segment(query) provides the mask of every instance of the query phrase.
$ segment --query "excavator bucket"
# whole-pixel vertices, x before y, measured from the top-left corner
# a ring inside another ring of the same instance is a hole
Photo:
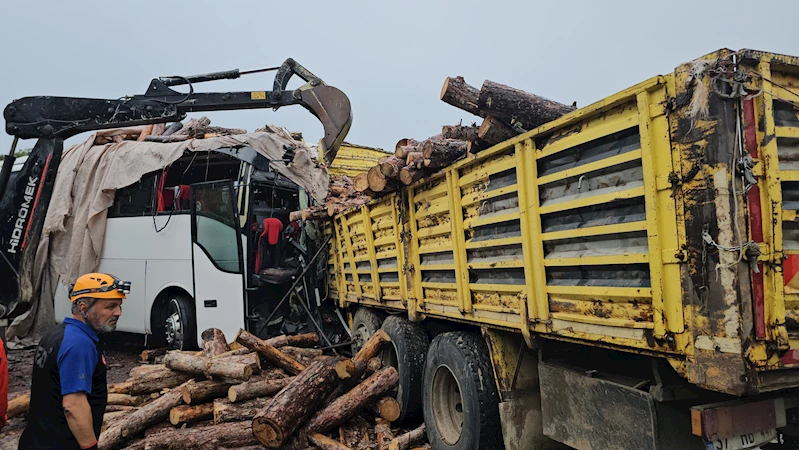
[[[348,97],[341,91],[334,87],[326,85],[320,85],[301,91],[302,101],[305,107],[321,121],[325,134],[320,143],[319,154],[323,157],[326,164],[330,165],[335,158],[339,148],[350,128],[352,121],[352,114],[351,107]]]

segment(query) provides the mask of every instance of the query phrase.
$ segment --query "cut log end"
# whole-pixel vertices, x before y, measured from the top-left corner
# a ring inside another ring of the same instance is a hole
[[[336,363],[335,370],[341,380],[342,380],[351,378],[356,372],[356,367],[354,362],[348,359],[343,359]]]
[[[268,418],[262,417],[256,417],[252,423],[252,430],[254,435],[260,443],[269,448],[279,448],[285,440],[282,431],[279,426],[271,422]]]

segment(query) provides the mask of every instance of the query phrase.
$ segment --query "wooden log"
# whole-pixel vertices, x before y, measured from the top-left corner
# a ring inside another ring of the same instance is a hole
[[[233,448],[258,444],[252,432],[252,426],[250,420],[241,422],[227,423],[219,425],[210,425],[184,429],[177,429],[156,434],[146,439],[146,450],[181,450],[185,449],[208,450],[216,450],[222,445]]]
[[[198,128],[210,125],[211,121],[207,117],[203,116],[198,119],[194,118],[189,119],[183,126],[180,130],[176,131],[173,135],[193,135],[195,130]]]
[[[391,366],[378,371],[351,390],[335,400],[312,416],[308,422],[301,431],[301,436],[319,432],[324,433],[338,426],[355,415],[365,407],[376,400],[395,387],[400,379],[397,370]]]
[[[560,117],[575,110],[575,108],[517,89],[498,83],[486,80],[483,84],[479,94],[478,103],[479,109],[487,114],[502,119],[507,120],[516,127],[526,130],[530,130]]]
[[[113,393],[109,393],[107,396],[107,405],[139,406],[147,400],[147,398],[140,396],[134,396],[125,394]]]
[[[490,145],[478,139],[479,140],[473,141],[469,141],[467,144],[467,152],[471,154],[475,154],[490,147]]]
[[[398,141],[395,146],[395,151],[394,155],[401,158],[407,155],[408,149],[410,147],[417,147],[420,143],[414,139],[410,138],[403,138]]]
[[[30,393],[26,392],[8,401],[7,417],[10,419],[16,417],[20,416],[27,413],[29,409],[30,405]]]
[[[393,439],[389,445],[389,450],[408,450],[413,445],[422,444],[426,438],[426,429],[424,423],[421,426],[404,434],[400,435]]]
[[[475,115],[481,116],[481,112],[478,106],[480,91],[476,88],[466,83],[463,77],[459,76],[455,77],[448,77],[445,81],[441,90],[440,99],[446,103]]]
[[[185,135],[176,135],[174,136],[147,136],[145,139],[146,142],[168,143],[185,141],[189,139],[189,136]]]
[[[154,361],[156,357],[160,356],[164,356],[167,352],[168,348],[158,348],[156,349],[147,349],[143,350],[141,354],[141,358],[142,362],[150,362]]]
[[[517,136],[520,132],[499,120],[491,116],[487,116],[483,121],[479,129],[478,137],[483,141],[489,145],[494,145]]]
[[[150,376],[151,374],[172,372],[162,364],[144,364],[132,368],[128,373],[129,378],[135,378],[145,376]]]
[[[362,193],[369,189],[368,179],[366,173],[360,173],[353,178],[353,185],[355,190]]]
[[[204,355],[209,358],[220,355],[231,350],[230,349],[224,334],[219,328],[208,328],[202,332],[201,336],[202,340],[202,347]]]
[[[147,136],[151,135],[154,127],[154,125],[145,125],[142,132],[136,140],[140,142],[144,141]]]
[[[227,399],[218,398],[213,401],[213,419],[215,424],[230,422],[236,422],[246,420],[252,420],[266,405],[272,399],[268,397],[260,397],[251,399],[246,401],[234,403]]]
[[[289,346],[283,346],[280,350],[292,357],[299,360],[298,356],[307,359],[313,359],[323,355],[323,350],[319,349],[308,348],[304,348]]]
[[[182,405],[174,407],[170,411],[169,417],[170,423],[174,426],[193,423],[213,417],[214,411],[214,407],[213,403],[203,403],[205,404],[189,405]]]
[[[289,217],[291,221],[300,220],[327,220],[330,218],[325,209],[314,209],[311,208],[303,210],[291,212]]]
[[[425,141],[422,148],[423,153],[425,160],[425,166],[431,169],[443,168],[453,163],[466,155],[467,142],[463,141],[432,138]],[[429,164],[426,160],[430,160]]]
[[[188,405],[197,404],[204,402],[210,399],[224,397],[226,396],[230,387],[235,384],[225,381],[217,381],[209,380],[197,382],[193,380],[183,386],[181,395],[184,403]]]
[[[379,164],[381,172],[388,178],[398,179],[401,168],[406,165],[404,156],[401,158],[397,156],[389,156],[386,160]]]
[[[227,393],[228,400],[234,403],[244,401],[258,397],[272,396],[287,386],[294,378],[290,377],[288,378],[268,379],[256,381],[252,381],[230,386]]]
[[[318,448],[322,450],[352,450],[350,447],[341,443],[322,434],[313,434],[308,437],[308,441],[312,444]]]
[[[356,416],[356,417],[340,426],[338,430],[339,441],[347,446],[361,450],[364,449],[375,448],[372,444],[369,434],[369,424],[362,416]]]
[[[239,343],[234,341],[230,343],[229,342],[229,346],[231,350],[231,351],[236,350],[242,348],[247,348],[243,346]]]
[[[390,422],[394,422],[400,417],[401,411],[401,407],[398,401],[393,397],[386,396],[379,399],[375,402],[368,405],[367,409],[379,417]]]
[[[381,358],[375,356],[375,357],[370,358],[367,363],[367,373],[370,375],[375,372],[381,369],[383,365]]]
[[[382,450],[386,449],[395,436],[391,429],[390,422],[384,419],[378,417],[376,420],[375,431],[376,438],[377,442],[377,449]]]
[[[367,178],[370,189],[376,193],[390,192],[399,188],[402,185],[397,181],[393,180],[385,176],[381,171],[379,165],[371,167],[367,173]]]
[[[278,448],[286,442],[301,425],[332,392],[338,387],[340,380],[336,367],[339,360],[335,358],[320,358],[313,363],[282,390],[275,395],[270,403],[259,414],[253,421],[252,430],[259,442],[270,448]]]
[[[446,139],[452,139],[470,141],[477,139],[479,130],[479,127],[475,126],[451,125],[446,125],[442,127],[442,137]]]
[[[200,356],[195,356],[183,353],[170,352],[164,357],[164,362],[167,367],[173,370],[191,374],[247,381],[252,375],[253,371],[252,367],[248,365],[225,360],[217,360]]]
[[[330,185],[330,195],[340,197],[347,197],[355,195],[354,194],[352,187],[344,186]]]
[[[138,408],[134,406],[120,405],[113,405],[107,404],[105,410],[106,413],[110,412],[129,411],[127,412],[133,411],[137,409]]]
[[[410,185],[419,180],[423,178],[425,173],[423,169],[417,168],[415,164],[414,164],[403,167],[400,171],[399,176],[400,181],[405,185]]]
[[[159,366],[155,369],[151,369],[146,372],[133,377],[122,383],[117,383],[113,385],[109,386],[109,393],[116,393],[132,395],[138,395],[147,394],[173,388],[182,384],[193,378],[191,375],[171,370],[164,366]]]
[[[377,357],[384,343],[391,342],[390,336],[383,330],[379,330],[371,336],[360,350],[356,354],[352,359],[356,364],[367,364],[370,359]]]
[[[235,340],[250,349],[259,353],[268,361],[276,366],[281,368],[289,374],[296,375],[303,371],[305,367],[294,359],[252,334],[242,329],[241,328]]]
[[[259,374],[262,371],[261,360],[257,353],[251,352],[241,354],[241,350],[237,350],[229,355],[216,357],[215,359],[223,360],[227,362],[233,362],[249,366],[252,370],[253,375]],[[232,354],[234,353],[240,353],[238,354]]]
[[[239,344],[238,348],[234,349],[216,356],[216,358],[222,359],[234,356],[246,355],[251,353],[251,350],[244,347]]]
[[[162,421],[167,418],[172,408],[181,404],[182,401],[181,394],[182,385],[178,388],[171,390],[159,398],[131,413],[119,421],[102,433],[99,439],[99,449],[104,450],[113,450],[119,448],[125,442],[128,437],[132,437],[143,431],[151,425]]]

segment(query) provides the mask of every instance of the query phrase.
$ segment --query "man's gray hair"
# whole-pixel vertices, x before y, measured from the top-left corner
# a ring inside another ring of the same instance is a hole
[[[90,303],[90,299],[85,297],[72,302],[72,305],[71,310],[72,314],[80,314],[80,303],[84,303],[88,306]]]

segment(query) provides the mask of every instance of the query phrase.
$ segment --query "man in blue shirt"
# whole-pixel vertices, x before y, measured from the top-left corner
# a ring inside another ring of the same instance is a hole
[[[70,299],[72,303],[72,318],[65,318],[63,322],[45,334],[39,342],[35,356],[31,388],[31,398],[27,424],[19,443],[19,450],[60,449],[96,449],[107,400],[106,365],[98,334],[113,332],[121,313],[121,305],[130,289],[130,283],[121,281],[113,275],[98,273],[92,273],[80,276],[70,288]]]

